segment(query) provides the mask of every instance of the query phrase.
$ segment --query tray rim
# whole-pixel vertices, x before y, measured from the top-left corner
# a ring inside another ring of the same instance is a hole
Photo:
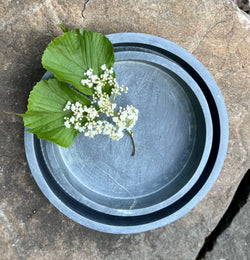
[[[221,131],[220,132],[220,140],[222,140],[219,145],[218,154],[213,168],[208,178],[202,187],[187,204],[171,215],[157,221],[152,222],[140,225],[130,226],[118,226],[100,223],[100,222],[93,221],[80,215],[66,206],[52,191],[42,176],[39,172],[39,166],[35,156],[34,139],[30,140],[32,145],[28,145],[28,142],[25,142],[26,155],[28,160],[31,171],[39,187],[52,204],[64,214],[75,221],[83,225],[96,230],[109,233],[122,233],[126,234],[131,233],[136,233],[156,228],[167,224],[183,216],[195,206],[199,203],[201,199],[205,196],[210,189],[217,178],[222,167],[226,154],[228,139],[228,121],[225,103],[218,87],[211,75],[203,65],[191,54],[179,46],[169,41],[159,37],[151,35],[138,33],[120,33],[116,34],[107,35],[113,44],[124,42],[133,43],[142,43],[156,46],[163,49],[166,49],[185,60],[188,64],[194,68],[201,77],[206,79],[206,83],[210,86],[210,90],[218,109],[219,119]],[[31,135],[25,130],[25,141]],[[28,154],[32,156],[28,158]],[[30,162],[32,161],[33,165]]]

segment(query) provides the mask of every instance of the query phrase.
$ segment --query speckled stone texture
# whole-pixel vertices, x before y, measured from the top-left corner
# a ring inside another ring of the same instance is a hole
[[[205,239],[214,228],[227,208],[242,177],[250,166],[250,63],[250,18],[229,0],[218,1],[214,0],[167,1],[127,0],[91,0],[86,2],[77,0],[56,0],[13,1],[0,1],[0,109],[0,148],[0,199],[1,203],[0,214],[0,259],[61,259],[167,259],[195,259]],[[230,134],[228,152],[221,174],[212,189],[199,205],[178,221],[153,231],[132,235],[112,235],[93,231],[73,222],[53,207],[40,191],[33,179],[26,161],[23,141],[23,122],[13,113],[25,111],[29,93],[35,83],[39,81],[44,72],[41,66],[41,56],[48,42],[62,32],[55,26],[59,22],[73,29],[79,27],[103,33],[126,32],[141,32],[157,35],[179,44],[199,59],[208,69],[218,84],[226,103],[229,118]]]

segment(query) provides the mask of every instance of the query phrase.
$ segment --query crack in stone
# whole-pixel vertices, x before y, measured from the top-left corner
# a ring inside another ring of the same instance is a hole
[[[23,154],[10,155],[4,154],[0,154],[0,158],[4,158],[5,157],[6,158],[17,159],[18,156],[21,156]],[[17,160],[17,161],[18,161],[19,160]]]
[[[218,24],[222,23],[226,23],[228,21],[222,20],[224,21],[219,21],[214,24],[207,30],[206,31],[202,37],[201,38],[197,45],[194,49],[194,50],[191,51],[192,54],[196,51],[201,44],[207,36],[209,32],[210,33]]]
[[[213,231],[211,232],[209,236],[206,237],[203,245],[198,254],[196,258],[196,260],[200,260],[205,259],[205,256],[208,251],[212,251],[217,239],[219,235],[225,231],[230,225],[232,222],[234,218],[239,212],[244,205],[246,204],[248,196],[250,195],[250,170],[249,168],[245,175],[242,179],[228,208]]]
[[[0,30],[4,29],[6,26],[11,24],[18,19],[32,13],[39,11],[43,6],[47,5],[51,0],[46,0],[46,1],[41,4],[40,4],[36,7],[32,9],[19,14],[18,15],[11,18],[5,22],[0,26]]]
[[[83,8],[81,12],[81,15],[83,19],[86,19],[86,16],[85,18],[84,13],[86,9],[87,4],[91,1],[90,0],[86,0],[84,3]]]
[[[0,131],[6,135],[6,136],[10,136],[10,134],[6,131],[0,127]]]

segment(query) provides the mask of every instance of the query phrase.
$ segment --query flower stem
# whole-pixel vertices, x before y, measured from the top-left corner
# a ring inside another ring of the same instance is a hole
[[[132,156],[134,156],[136,152],[134,139],[133,136],[133,132],[129,130],[127,130],[131,137],[133,147]]]
[[[116,97],[116,93],[115,93],[113,98],[111,102],[113,103],[114,102]]]

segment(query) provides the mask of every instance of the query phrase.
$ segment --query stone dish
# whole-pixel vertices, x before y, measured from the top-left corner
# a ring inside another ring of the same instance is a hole
[[[44,140],[38,140],[36,136],[25,131],[25,149],[31,171],[37,183],[47,198],[61,211],[66,215],[77,222],[90,228],[109,233],[135,233],[157,228],[173,221],[184,215],[196,205],[206,194],[212,186],[218,175],[222,166],[226,152],[228,136],[228,121],[225,105],[218,87],[206,69],[190,53],[173,43],[161,38],[149,35],[134,33],[123,33],[108,35],[114,46],[116,62],[115,67],[118,82],[129,87],[129,93],[116,101],[121,105],[132,104],[140,110],[138,122],[133,130],[137,149],[135,157],[131,157],[132,147],[130,137],[126,136],[118,142],[113,141],[104,136],[98,136],[92,139],[79,135],[72,146],[66,149]],[[54,77],[48,71],[43,79]]]

